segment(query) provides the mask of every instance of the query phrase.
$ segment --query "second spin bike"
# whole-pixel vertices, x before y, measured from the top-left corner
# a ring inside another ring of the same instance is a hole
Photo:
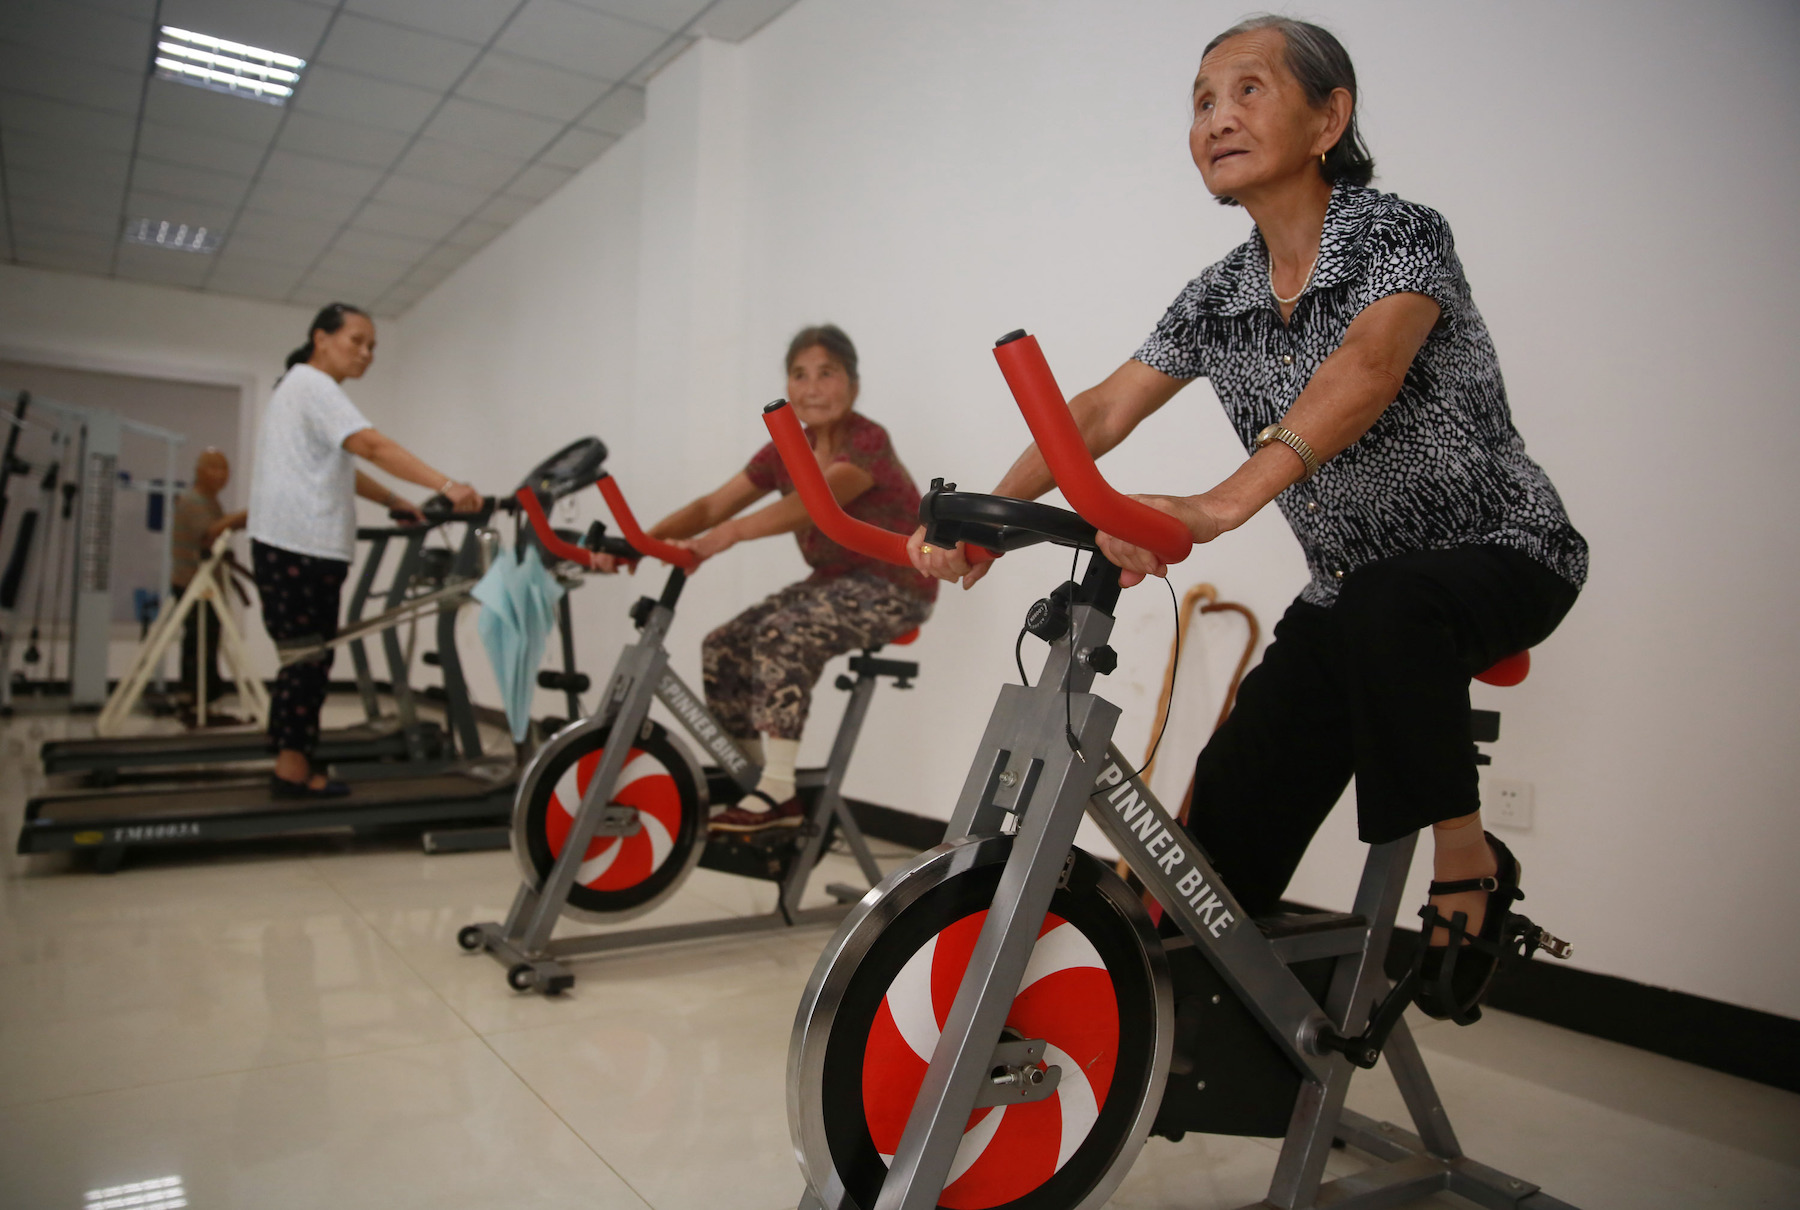
[[[1268,1195],[1257,1207],[1376,1210],[1448,1191],[1487,1207],[1570,1210],[1534,1185],[1466,1158],[1401,1013],[1415,993],[1419,964],[1391,987],[1383,969],[1417,836],[1371,846],[1352,911],[1249,917],[1195,841],[1164,809],[1111,740],[1121,710],[1089,690],[1118,660],[1109,643],[1121,572],[1096,551],[1097,527],[1179,563],[1192,544],[1178,520],[1119,494],[1102,479],[1034,339],[1019,331],[1002,338],[994,353],[1054,477],[1076,511],[933,484],[919,511],[932,544],[970,543],[972,558],[1048,542],[1090,555],[1086,573],[1033,605],[1024,628],[1051,646],[1038,683],[1003,687],[940,845],[889,876],[846,919],[816,965],[795,1018],[788,1061],[789,1127],[807,1186],[801,1210],[1088,1210],[1109,1200],[1151,1132],[1179,1140],[1186,1131],[1285,1138]],[[764,418],[815,522],[838,543],[898,564],[908,564],[904,540],[851,519],[838,508],[789,408],[777,401]],[[1386,1057],[1417,1134],[1345,1108],[1350,1076]],[[1107,865],[1073,846],[1082,817],[1092,818],[1149,890],[1142,899]],[[1501,937],[1510,959],[1542,948],[1561,959],[1570,947],[1513,913]],[[1341,1144],[1372,1158],[1373,1166],[1324,1183],[1326,1159]]]
[[[610,537],[598,521],[579,544],[551,527],[537,493],[522,488],[516,496],[549,557],[591,570],[599,553],[634,562],[652,556],[670,567],[661,595],[637,600],[630,615],[640,637],[621,652],[593,716],[567,725],[537,753],[519,785],[512,822],[512,846],[523,879],[505,921],[466,925],[457,935],[463,949],[487,952],[507,968],[507,981],[515,990],[559,994],[575,982],[566,958],[665,943],[837,922],[882,876],[841,788],[876,685],[883,677],[905,690],[918,675],[917,663],[883,658],[872,649],[853,656],[835,684],[850,696],[824,768],[798,770],[797,787],[808,808],[801,828],[708,838],[710,803],[735,801],[756,786],[762,772],[670,665],[666,641],[682,591],[699,562],[694,553],[644,534],[613,477],[602,472],[596,483],[624,537]],[[619,923],[649,912],[674,894],[697,865],[776,882],[780,891],[771,913],[557,939],[552,936],[560,916],[588,923]],[[809,880],[833,832],[843,836],[868,886],[829,885],[832,905],[802,908]],[[714,764],[705,769],[678,735],[648,715],[659,700]],[[905,645],[917,637],[916,628],[893,641]]]

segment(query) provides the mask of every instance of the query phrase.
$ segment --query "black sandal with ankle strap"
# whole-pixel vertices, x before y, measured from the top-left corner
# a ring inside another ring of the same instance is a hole
[[[1497,874],[1473,879],[1431,882],[1428,893],[1435,896],[1483,890],[1489,896],[1483,925],[1478,935],[1468,932],[1468,913],[1458,911],[1447,919],[1429,902],[1418,912],[1424,923],[1423,941],[1439,926],[1449,933],[1448,945],[1420,945],[1411,977],[1417,985],[1416,1004],[1428,1015],[1466,1026],[1480,1019],[1480,1006],[1503,959],[1516,955],[1527,960],[1538,948],[1559,959],[1568,959],[1573,948],[1510,908],[1525,896],[1519,888],[1521,865],[1504,843],[1486,832],[1484,838],[1496,857]]]

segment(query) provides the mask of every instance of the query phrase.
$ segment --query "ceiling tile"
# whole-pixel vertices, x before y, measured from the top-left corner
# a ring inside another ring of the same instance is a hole
[[[442,92],[450,88],[480,52],[477,45],[346,13],[339,15],[317,57],[317,64],[334,66],[425,89]]]
[[[668,35],[662,31],[557,0],[529,0],[525,8],[496,41],[497,48],[600,78],[622,79],[667,41]]]
[[[399,266],[384,266],[379,269],[364,268],[314,272],[306,277],[295,292],[302,297],[316,297],[322,300],[344,300],[359,306],[366,306],[371,299],[377,298],[398,281],[405,271]]]
[[[8,201],[15,215],[26,213],[25,202],[48,207],[52,216],[56,206],[67,206],[72,215],[107,216],[116,227],[125,191],[125,176],[76,175],[62,172],[31,170],[20,167],[8,171]]]
[[[408,144],[408,135],[399,132],[295,110],[289,113],[276,142],[278,147],[294,152],[386,169]]]
[[[127,152],[131,150],[136,124],[132,115],[96,109],[90,107],[12,93],[0,94],[0,126],[9,138],[16,132],[44,135],[66,143],[73,143]]]
[[[712,0],[569,0],[577,5],[651,26],[664,31],[672,32],[680,29],[698,14],[707,9]]]
[[[408,134],[417,130],[429,116],[441,97],[440,93],[376,79],[324,65],[308,68],[291,104],[294,109],[348,120]]]
[[[289,244],[299,247],[311,246],[315,256],[342,226],[342,218],[334,221],[324,218],[297,216],[255,209],[256,195],[252,193],[251,207],[238,217],[227,237],[228,245],[234,245],[240,240],[264,242],[270,245]],[[270,251],[262,250],[254,254],[266,259],[277,259]]]
[[[500,154],[525,159],[532,159],[561,132],[562,124],[551,119],[506,110],[452,96],[424,131],[426,135]]]
[[[161,24],[237,41],[311,60],[332,16],[332,8],[291,0],[162,0],[160,15]]]
[[[142,90],[144,70],[127,71],[18,44],[0,43],[0,77],[9,91],[82,104],[120,113],[136,114]]]
[[[442,239],[460,223],[456,217],[379,201],[371,201],[358,213],[356,226],[366,230],[411,236],[432,241]]]
[[[458,89],[458,94],[509,108],[566,121],[582,115],[612,87],[610,82],[495,51],[485,55]]]
[[[112,250],[109,244],[103,251],[41,243],[20,239],[15,246],[15,256],[19,263],[30,266],[61,271],[105,275],[111,271]]]
[[[474,217],[478,219],[510,226],[536,206],[536,201],[520,197],[503,196],[493,200]]]
[[[603,99],[593,111],[582,117],[579,124],[582,128],[608,133],[616,136],[627,133],[642,123],[645,112],[645,91],[642,87],[621,85]]]
[[[9,174],[10,193],[8,211],[15,237],[22,238],[29,231],[86,233],[109,239],[116,238],[122,228],[121,195],[115,194],[105,198],[70,197],[66,192],[53,192],[46,196],[38,196],[26,191],[38,179],[25,174]]]
[[[517,0],[346,0],[346,10],[409,27],[481,44],[487,42],[517,6]]]
[[[461,218],[473,213],[489,201],[496,190],[479,189],[420,180],[396,175],[386,180],[373,196],[376,200],[432,211]]]
[[[148,19],[123,15],[61,0],[9,0],[0,7],[0,39],[41,49],[72,50],[79,58],[135,73],[144,70],[152,42],[152,28]]]
[[[278,298],[285,296],[299,281],[303,269],[295,266],[258,260],[246,257],[231,257],[222,255],[206,280],[206,289]]]
[[[88,232],[58,231],[34,226],[15,233],[15,243],[22,253],[28,251],[41,255],[62,254],[97,258],[108,264],[116,241],[116,235]]]
[[[246,233],[243,228],[245,220],[255,216],[245,215],[231,231],[220,253],[222,259],[233,261],[241,259],[290,268],[297,274],[318,259],[338,228],[331,227],[321,232],[310,229],[303,233],[289,229],[278,235]]]
[[[515,176],[529,161],[522,157],[501,156],[446,141],[420,136],[395,167],[395,174],[493,192],[501,188]]]
[[[574,127],[567,132],[540,157],[540,162],[577,170],[586,166],[594,160],[617,140],[618,136]]]
[[[280,124],[283,112],[281,108],[242,98],[153,78],[149,82],[145,100],[145,120],[180,129],[211,134],[255,145],[267,145]]]
[[[328,251],[308,275],[308,280],[327,278],[338,280],[354,279],[384,290],[405,275],[420,258],[416,256],[397,258],[372,256],[347,249],[340,246]],[[364,297],[372,297],[375,291],[371,289]]]
[[[217,173],[209,170],[140,158],[134,168],[131,179],[134,193],[146,192],[171,198],[223,207],[234,213],[248,191],[251,181],[248,175]]]
[[[176,196],[138,187],[135,184],[125,206],[126,218],[146,218],[160,221],[165,220],[203,226],[222,232],[227,231],[236,212],[236,203],[220,204]]]
[[[411,265],[430,254],[435,246],[432,241],[363,229],[353,226],[339,236],[333,248],[333,255],[345,253]]]
[[[9,131],[5,138],[5,162],[9,171],[17,170],[51,172],[66,176],[115,182],[122,188],[124,176],[131,162],[128,153],[77,143],[66,143],[51,136]]]
[[[539,162],[525,170],[506,190],[507,195],[537,200],[541,200],[550,196],[574,175],[573,170]]]
[[[141,158],[248,176],[254,175],[263,160],[266,149],[263,145],[244,143],[159,123],[145,122],[139,134],[138,151]]]
[[[282,185],[291,185],[317,192],[356,197],[365,197],[383,175],[380,169],[309,156],[286,150],[278,150],[270,154],[261,174],[261,182]]]
[[[627,83],[642,87],[666,66],[688,50],[699,39],[691,36],[677,36],[672,38],[652,55],[637,66],[627,78]]]
[[[361,197],[317,192],[285,183],[261,181],[252,190],[245,204],[248,210],[340,225],[350,217],[361,203]]]
[[[790,7],[795,0],[718,0],[696,24],[694,32],[726,41],[739,42],[753,34]]]
[[[87,7],[100,9],[115,15],[135,18],[148,22],[153,18],[157,0],[78,0]]]
[[[472,254],[470,249],[447,245],[439,248],[419,260],[417,264],[422,275],[436,273],[447,275],[467,261]]]
[[[508,227],[504,224],[489,221],[471,220],[464,223],[446,237],[446,243],[453,246],[464,248],[471,252],[485,246]]]
[[[119,277],[165,284],[199,287],[212,268],[211,258],[204,254],[122,244],[117,251],[114,270]]]

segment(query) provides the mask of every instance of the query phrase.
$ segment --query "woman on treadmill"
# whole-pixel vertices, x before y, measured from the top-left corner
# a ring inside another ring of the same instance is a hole
[[[849,651],[880,646],[920,625],[929,616],[938,586],[934,580],[845,549],[814,528],[771,441],[723,486],[673,512],[648,531],[651,537],[674,541],[706,560],[744,541],[793,532],[812,574],[751,607],[707,636],[702,647],[705,697],[711,710],[763,771],[758,786],[736,806],[712,818],[713,830],[742,833],[800,826],[805,814],[795,794],[796,757],[814,686],[829,659]],[[786,359],[788,401],[802,422],[833,494],[851,516],[894,532],[907,532],[915,525],[921,495],[893,450],[886,429],[853,410],[860,389],[856,348],[841,328],[828,324],[803,329],[791,340]],[[738,514],[773,490],[780,500],[747,515]],[[600,570],[614,570],[614,561],[601,557]]]
[[[321,310],[310,325],[307,342],[292,353],[261,420],[247,523],[264,624],[278,648],[315,646],[336,636],[341,591],[355,548],[355,495],[418,517],[419,508],[354,466],[356,456],[389,473],[447,496],[459,512],[478,509],[482,498],[473,488],[437,471],[373,427],[344,392],[341,383],[362,376],[372,362],[376,341],[373,321],[359,308],[335,302]],[[350,789],[311,767],[334,650],[282,667],[271,696],[270,734],[278,751],[270,788],[277,798],[340,797]]]
[[[1438,1017],[1478,1000],[1495,965],[1488,944],[1458,956],[1449,990],[1436,978],[1450,943],[1496,939],[1518,890],[1519,864],[1481,825],[1467,691],[1471,675],[1546,638],[1570,609],[1587,574],[1588,547],[1513,426],[1494,346],[1473,301],[1445,219],[1430,208],[1370,189],[1374,163],[1356,128],[1356,76],[1347,52],[1327,30],[1272,15],[1238,24],[1207,45],[1193,87],[1189,150],[1209,191],[1223,204],[1243,206],[1255,224],[1248,240],[1188,284],[1131,360],[1070,403],[1092,453],[1104,454],[1196,377],[1209,378],[1249,456],[1225,481],[1201,493],[1138,497],[1184,521],[1195,542],[1213,541],[1276,502],[1302,545],[1312,574],[1196,766],[1189,826],[1248,911],[1272,911],[1317,828],[1355,775],[1360,837],[1377,844],[1429,827],[1436,845],[1422,1008]],[[919,569],[969,586],[985,572],[955,551],[927,547],[921,530],[910,542]],[[1053,486],[1035,446],[1000,481],[996,493],[1033,499]],[[1167,570],[1151,553],[1102,534],[1099,545],[1131,582]]]

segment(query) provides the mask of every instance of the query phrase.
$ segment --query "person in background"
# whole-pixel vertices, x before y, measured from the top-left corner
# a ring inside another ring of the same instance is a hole
[[[248,511],[225,514],[218,495],[230,480],[229,459],[216,448],[207,448],[197,458],[191,486],[177,496],[174,505],[171,539],[172,552],[171,599],[177,601],[185,593],[220,533],[244,528]],[[201,635],[205,635],[205,698],[210,704],[224,695],[228,686],[218,672],[219,623],[214,609],[201,605],[191,611],[185,620],[180,665],[179,691],[191,702],[199,701]],[[205,726],[207,720],[196,717],[195,724]]]
[[[336,637],[341,591],[355,547],[354,497],[361,496],[389,510],[420,515],[418,507],[354,466],[358,456],[391,474],[447,497],[458,511],[475,511],[482,498],[471,486],[451,479],[375,429],[342,389],[342,382],[363,376],[373,359],[377,336],[370,316],[354,306],[334,302],[314,316],[306,343],[291,353],[262,419],[248,517],[253,563],[265,627],[279,649],[315,647]],[[350,787],[313,769],[311,761],[335,650],[328,647],[316,655],[281,667],[271,699],[270,733],[278,752],[270,789],[280,798],[347,796]]]
[[[847,550],[814,527],[771,441],[723,486],[675,511],[647,532],[710,559],[742,541],[793,533],[812,574],[752,606],[705,637],[702,646],[704,689],[709,708],[763,771],[758,785],[737,804],[711,819],[713,831],[744,833],[801,826],[805,811],[796,794],[797,756],[814,686],[828,661],[836,655],[883,645],[922,624],[930,615],[938,585],[929,578]],[[860,387],[857,350],[841,328],[827,324],[803,329],[791,340],[786,359],[788,401],[802,423],[832,492],[850,516],[897,533],[913,528],[921,497],[882,426],[854,410]],[[779,500],[746,516],[739,513],[773,490]],[[603,557],[600,568],[611,571],[617,563]]]

